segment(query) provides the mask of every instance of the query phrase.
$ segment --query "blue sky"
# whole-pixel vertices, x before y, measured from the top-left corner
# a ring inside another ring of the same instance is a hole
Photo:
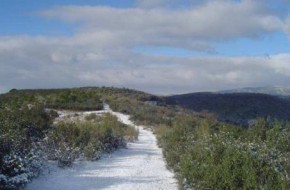
[[[93,85],[107,85],[134,88],[162,94],[209,90],[220,90],[239,87],[254,86],[283,85],[290,85],[288,72],[289,67],[290,5],[287,1],[282,0],[274,1],[266,0],[262,1],[254,0],[217,0],[194,1],[182,0],[128,0],[117,1],[93,0],[52,0],[46,1],[24,0],[2,0],[0,8],[0,66],[2,78],[0,76],[0,92],[4,92],[12,88],[65,87]],[[54,75],[56,81],[45,80],[45,75]],[[4,77],[18,76],[5,83]],[[252,73],[254,68],[259,73]]]
[[[0,13],[0,22],[1,26],[0,35],[16,35],[20,34],[37,35],[71,35],[73,31],[73,27],[67,24],[60,22],[54,21],[40,17],[37,13],[42,10],[43,10],[57,6],[74,5],[80,5],[103,6],[124,7],[128,7],[133,5],[133,1],[131,0],[114,1],[114,0],[109,1],[103,0],[88,0],[84,1],[80,0],[50,0],[46,1],[28,0],[1,0]]]

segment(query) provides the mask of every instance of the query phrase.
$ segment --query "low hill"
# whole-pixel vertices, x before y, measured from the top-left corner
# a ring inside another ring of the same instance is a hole
[[[24,105],[33,104],[39,104],[43,105],[47,108],[67,109],[78,110],[95,110],[102,109],[103,102],[109,102],[112,104],[116,104],[116,102],[124,102],[125,100],[140,101],[144,102],[149,101],[153,101],[159,98],[157,97],[140,91],[123,88],[103,87],[83,87],[81,88],[59,89],[20,89],[22,90],[13,89],[9,92],[5,94],[0,94],[0,107],[5,107],[5,105],[8,105],[16,107],[20,107]]]
[[[269,95],[264,94],[242,93],[223,94],[213,93],[190,93],[192,94],[187,94],[171,96],[167,97],[166,100],[167,104],[174,105],[178,105],[198,112],[203,111],[207,111],[216,114],[219,120],[237,124],[247,125],[250,121],[259,117],[276,119],[283,120],[290,120],[290,102],[284,99],[277,97]]]
[[[114,110],[130,114],[139,112],[134,116],[142,120],[146,116],[150,115],[150,119],[156,122],[162,118],[157,117],[150,105],[177,105],[197,112],[206,111],[217,114],[219,120],[237,124],[248,125],[248,122],[259,117],[268,118],[276,118],[280,120],[290,120],[290,102],[285,98],[263,94],[253,93],[195,93],[171,96],[167,97],[159,97],[144,92],[123,88],[101,87],[85,87],[81,88],[59,89],[16,90],[15,88],[8,93],[0,95],[0,107],[4,108],[8,105],[15,107],[20,107],[31,104],[40,104],[47,108],[67,109],[78,110],[95,110],[102,109],[103,102],[108,102]]]

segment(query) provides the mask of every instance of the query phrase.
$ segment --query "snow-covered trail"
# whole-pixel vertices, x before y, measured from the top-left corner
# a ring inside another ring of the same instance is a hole
[[[157,145],[156,139],[154,135],[151,131],[145,129],[141,126],[134,126],[139,128],[139,136],[138,140],[132,143],[128,143],[128,148],[118,150],[111,154],[103,157],[99,160],[94,162],[80,161],[71,168],[65,169],[60,169],[53,165],[51,167],[51,172],[36,179],[26,186],[25,190],[105,190],[171,190],[178,189],[173,173],[167,170],[161,149]],[[120,121],[126,124],[132,124],[128,116],[121,113],[113,112],[109,109],[104,112],[110,112],[118,117]],[[91,112],[86,112],[86,114],[93,113]]]

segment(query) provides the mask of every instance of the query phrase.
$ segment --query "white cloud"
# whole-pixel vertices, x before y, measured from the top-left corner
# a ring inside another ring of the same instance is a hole
[[[160,9],[167,0],[157,1],[146,1],[148,5],[144,5],[145,1],[139,0],[139,7],[123,9],[108,7],[74,6],[57,7],[42,12],[41,15],[50,18],[59,19],[76,25],[75,35],[69,37],[21,36],[0,36],[0,80],[2,85],[0,90],[15,88],[64,87],[92,85],[107,85],[122,86],[144,90],[155,93],[177,93],[204,90],[213,90],[251,86],[278,85],[289,85],[290,61],[290,54],[283,54],[273,55],[269,58],[265,57],[228,57],[222,56],[198,57],[180,57],[143,54],[134,52],[132,48],[140,46],[168,46],[199,51],[215,52],[213,42],[221,42],[243,38],[258,38],[276,31],[290,31],[285,20],[255,1],[246,0],[241,2],[225,1],[226,0],[210,1],[182,9]]]
[[[197,49],[202,49],[202,47],[196,47],[200,42],[204,44],[210,40],[218,41],[235,39],[240,37],[253,38],[257,38],[269,33],[280,30],[283,25],[282,20],[270,12],[264,7],[253,1],[243,1],[240,3],[228,1],[213,1],[200,6],[196,6],[186,9],[171,10],[169,9],[152,9],[148,10],[139,8],[133,8],[121,9],[109,7],[75,6],[68,6],[55,8],[42,12],[42,15],[50,18],[54,18],[82,25],[78,32],[79,35],[84,34],[86,39],[96,39],[100,38],[101,43],[112,41],[117,44],[128,45],[163,45],[176,46]],[[84,36],[79,36],[83,40]]]
[[[269,66],[274,69],[275,72],[286,76],[290,77],[290,54],[281,54],[274,56],[274,58],[271,58],[271,61],[268,61]]]
[[[96,52],[100,51],[100,53],[105,59],[99,57],[99,53],[83,53],[92,51],[90,46],[86,49],[68,48],[66,40],[60,39],[59,42],[54,42],[60,46],[56,49],[54,44],[44,43],[33,40],[34,45],[28,48],[20,41],[21,46],[7,50],[0,50],[0,69],[1,83],[5,85],[6,91],[10,88],[21,88],[52,87],[92,85],[109,85],[130,87],[157,93],[169,93],[186,92],[202,90],[214,90],[247,86],[258,86],[274,84],[289,84],[289,80],[290,66],[289,68],[290,54],[285,54],[275,55],[270,58],[264,57],[181,57],[153,56],[135,53],[125,49],[114,51],[95,49]],[[9,44],[10,39],[6,39],[5,43]],[[11,41],[16,41],[12,36]],[[27,46],[31,43],[27,41]]]
[[[286,18],[285,23],[283,28],[285,32],[288,36],[289,41],[290,39],[290,15]]]
[[[137,5],[141,7],[151,7],[149,8],[163,6],[167,4],[169,4],[173,2],[176,3],[176,2],[180,2],[180,0],[137,0]]]

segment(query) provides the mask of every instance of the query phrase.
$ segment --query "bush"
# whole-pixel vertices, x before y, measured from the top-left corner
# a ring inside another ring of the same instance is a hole
[[[28,182],[34,177],[38,175],[40,171],[42,163],[42,155],[37,144],[44,136],[46,130],[48,130],[53,118],[50,113],[45,112],[44,108],[40,106],[35,106],[31,108],[24,107],[21,109],[4,109],[0,110],[0,189],[15,189],[26,184]]]
[[[92,113],[90,114],[85,117],[85,120],[95,120],[99,117],[95,114],[97,113]]]
[[[164,127],[155,131],[159,134],[159,141],[163,149],[168,165],[176,171],[180,178],[180,182],[184,182],[183,186],[191,187],[197,189],[290,189],[289,171],[290,165],[290,154],[289,150],[290,140],[289,125],[277,122],[271,123],[261,119],[256,125],[246,129],[212,121],[206,119],[181,117],[174,120],[172,128]]]
[[[93,120],[82,122],[74,123],[66,122],[62,122],[57,125],[54,129],[49,132],[43,142],[43,149],[47,156],[47,159],[54,160],[58,160],[60,166],[70,166],[76,158],[83,156],[89,160],[95,160],[99,158],[102,152],[110,152],[118,148],[126,146],[126,138],[135,138],[136,133],[132,132],[132,128],[125,125],[118,121],[116,117],[109,114],[106,114],[97,120]]]

